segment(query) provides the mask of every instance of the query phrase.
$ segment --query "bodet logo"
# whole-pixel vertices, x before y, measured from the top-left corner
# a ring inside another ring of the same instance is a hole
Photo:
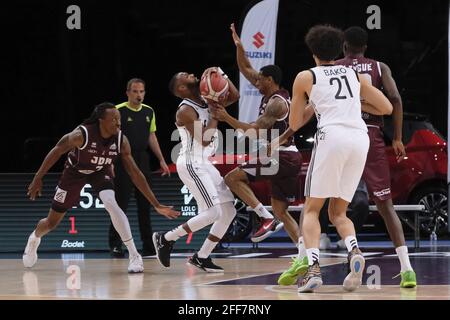
[[[85,241],[75,241],[63,240],[61,246],[61,248],[85,248]]]

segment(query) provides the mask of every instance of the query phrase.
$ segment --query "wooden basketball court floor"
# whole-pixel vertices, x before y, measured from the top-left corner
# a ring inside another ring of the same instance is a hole
[[[361,287],[353,293],[345,292],[342,288],[342,282],[346,274],[346,253],[342,251],[329,251],[321,252],[321,262],[324,285],[314,293],[297,293],[297,285],[283,287],[276,284],[279,274],[289,266],[290,257],[295,255],[295,249],[285,249],[260,248],[256,250],[235,249],[220,253],[213,254],[214,261],[226,270],[223,274],[207,273],[187,264],[187,257],[193,253],[177,253],[172,256],[171,267],[165,270],[155,258],[144,259],[145,271],[141,274],[127,274],[128,259],[112,259],[106,253],[100,254],[41,254],[37,263],[31,270],[23,267],[20,254],[0,255],[0,299],[6,300],[25,299],[110,299],[219,300],[415,300],[450,300],[450,247],[440,247],[437,252],[424,249],[411,253],[411,262],[417,273],[418,287],[414,289],[403,289],[399,287],[400,278],[391,279],[399,272],[399,263],[393,251],[373,248],[365,250],[366,260],[366,270]]]

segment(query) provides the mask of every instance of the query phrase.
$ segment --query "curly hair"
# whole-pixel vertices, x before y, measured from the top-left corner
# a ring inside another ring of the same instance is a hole
[[[343,31],[337,28],[327,25],[316,25],[311,28],[308,32],[305,37],[305,42],[308,47],[314,56],[323,61],[332,61],[341,53],[344,39]]]

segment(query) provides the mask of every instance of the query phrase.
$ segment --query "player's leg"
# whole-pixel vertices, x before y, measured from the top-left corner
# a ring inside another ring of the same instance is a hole
[[[284,223],[284,227],[294,244],[298,246],[299,242],[300,232],[298,224],[292,217],[287,210],[289,204],[285,201],[282,201],[275,199],[272,196],[271,200],[273,209],[275,216],[279,219]],[[302,258],[294,258],[292,259],[290,268],[289,268],[281,274],[278,280],[278,285],[291,285],[295,284],[299,276],[303,276],[306,272],[308,268],[308,264],[307,259],[305,254]]]
[[[415,273],[411,265],[408,252],[408,248],[406,245],[402,226],[399,218],[393,207],[392,199],[386,199],[388,200],[379,201],[375,200],[378,211],[383,218],[390,237],[394,244],[396,252],[400,262],[401,287],[408,288],[416,287],[417,283]]]
[[[30,235],[25,249],[23,255],[23,263],[25,267],[29,268],[33,267],[37,260],[37,250],[41,241],[41,238],[49,232],[57,227],[63,218],[66,212],[58,212],[52,209],[50,209],[47,217],[39,221],[34,231]]]
[[[283,223],[285,229],[293,243],[297,245],[300,234],[298,223],[294,219],[288,211],[288,202],[277,199],[272,196],[271,199],[271,203],[274,215],[278,219]],[[277,232],[282,227],[275,226],[271,231],[271,233]]]
[[[119,206],[116,200],[114,190],[111,188],[103,188],[98,194],[105,207],[106,210],[109,214],[113,225],[115,229],[118,233],[122,241],[128,249],[129,255],[129,259],[128,272],[133,273],[139,273],[144,271],[144,268],[142,258],[136,249],[128,219],[124,212]]]
[[[321,233],[319,218],[320,211],[325,201],[325,198],[317,198],[307,197],[304,206],[304,213],[302,231],[306,249],[308,261],[308,269],[304,277],[298,286],[298,292],[311,292],[322,285],[322,281],[319,263],[319,258],[320,252],[319,248],[320,240],[320,231]]]
[[[370,198],[376,203],[378,211],[382,217],[386,226],[389,235],[394,244],[396,252],[400,261],[401,269],[400,273],[402,277],[401,287],[416,287],[416,277],[410,262],[408,254],[408,249],[405,242],[403,229],[399,218],[393,207],[390,189],[390,178],[389,165],[385,150],[385,146],[381,131],[379,128],[369,128],[370,146],[367,157],[366,165],[364,169],[363,178],[366,183],[369,193]]]
[[[128,219],[124,212],[117,203],[114,188],[114,184],[111,176],[104,170],[90,174],[87,179],[103,203],[107,212],[109,213],[114,228],[118,233],[122,241],[128,249],[129,255],[128,273],[138,273],[143,272],[144,268],[142,258],[136,249]]]
[[[170,267],[170,254],[173,248],[174,243],[181,237],[201,229],[213,223],[219,219],[221,215],[220,201],[219,194],[216,184],[212,181],[208,172],[207,167],[213,165],[207,163],[192,165],[191,162],[179,157],[177,164],[177,170],[180,178],[195,198],[198,206],[198,215],[190,219],[185,223],[168,232],[155,232],[153,235],[153,241],[159,262],[165,267]]]
[[[267,177],[262,177],[260,174],[260,169],[258,164],[254,165],[244,164],[228,173],[224,179],[227,186],[245,203],[252,208],[255,213],[261,218],[261,224],[255,233],[265,230],[263,228],[274,223],[274,216],[268,211],[257,197],[256,197],[249,184],[250,180],[255,181],[259,179],[267,179]]]
[[[79,200],[81,190],[86,183],[86,175],[80,173],[69,168],[64,170],[53,198],[51,208],[47,217],[39,221],[36,228],[29,237],[28,242],[23,255],[23,262],[25,267],[31,267],[37,262],[37,249],[43,236],[58,226],[68,209],[72,208]]]
[[[276,173],[270,176],[271,186],[271,202],[274,214],[277,218],[283,222],[284,227],[292,241],[297,245],[300,234],[298,223],[294,220],[288,210],[287,211],[289,204],[300,198],[301,187],[300,182],[300,174],[302,162],[302,158],[299,152],[289,151],[280,151],[278,155],[278,165]]]
[[[213,224],[208,235],[199,251],[194,256],[190,258],[188,262],[193,265],[207,272],[224,272],[223,268],[219,266],[212,262],[210,255],[218,243],[222,238],[225,234],[228,228],[236,215],[236,211],[234,205],[235,204],[231,201],[220,204],[221,212],[220,218],[216,221]]]
[[[128,174],[123,167],[120,159],[119,158],[115,167],[114,187],[116,200],[119,206],[123,212],[127,212],[127,210],[131,194],[134,187],[132,182]],[[110,252],[113,257],[121,258],[125,256],[125,253],[122,246],[122,242],[121,238],[119,234],[114,227],[114,225],[110,222],[109,231],[109,242]]]
[[[348,201],[338,198],[332,198],[330,201],[328,211],[330,220],[335,226],[339,235],[344,240],[348,253],[348,259],[350,271],[344,281],[343,286],[345,290],[352,291],[356,289],[361,285],[365,262],[364,258],[358,246],[355,230],[352,221],[348,218],[346,214],[348,206]]]
[[[365,262],[364,258],[358,246],[355,229],[353,223],[347,216],[348,205],[352,200],[361,178],[364,168],[367,156],[369,145],[369,140],[368,135],[361,131],[355,130],[346,136],[345,145],[342,146],[345,147],[347,158],[343,163],[342,171],[340,171],[339,188],[338,196],[334,197],[330,200],[328,211],[330,220],[335,226],[340,237],[344,240],[348,253],[348,259],[350,271],[344,281],[343,286],[346,291],[353,291],[361,285]]]

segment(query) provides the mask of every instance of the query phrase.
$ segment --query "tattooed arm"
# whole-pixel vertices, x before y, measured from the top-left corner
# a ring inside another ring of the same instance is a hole
[[[84,141],[83,135],[80,129],[77,128],[73,131],[63,136],[51,151],[48,153],[28,188],[28,192],[27,195],[29,195],[31,200],[35,200],[36,195],[41,195],[42,185],[42,179],[54,164],[58,161],[61,156],[76,147],[80,147],[83,145]]]

